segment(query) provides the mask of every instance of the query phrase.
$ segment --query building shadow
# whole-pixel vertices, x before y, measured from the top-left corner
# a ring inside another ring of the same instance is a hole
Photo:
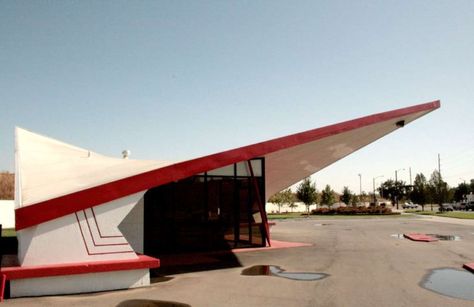
[[[230,251],[218,251],[216,252],[186,253],[182,254],[158,256],[160,260],[161,264],[159,268],[153,269],[150,270],[150,277],[157,277],[178,274],[222,269],[240,267],[242,266],[235,254]]]
[[[117,305],[115,306],[120,307],[191,307],[191,305],[183,303],[171,301],[152,300],[144,299],[131,299],[133,300],[129,300],[123,301]]]

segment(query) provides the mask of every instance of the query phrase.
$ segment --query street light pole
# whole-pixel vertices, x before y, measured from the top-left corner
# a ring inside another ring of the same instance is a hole
[[[396,170],[395,171],[395,184],[396,192],[395,199],[397,211],[399,208],[398,197],[399,191],[397,185],[397,175],[398,171],[405,170],[404,168]]]
[[[376,204],[376,200],[375,189],[375,180],[378,178],[385,177],[382,175],[378,176],[373,178],[373,193],[374,205]]]
[[[360,187],[360,191],[359,195],[360,197],[362,193],[361,186],[361,176],[362,176],[359,172],[358,177],[359,175]]]

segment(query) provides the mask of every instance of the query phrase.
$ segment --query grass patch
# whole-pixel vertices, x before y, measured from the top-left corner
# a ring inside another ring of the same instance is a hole
[[[474,212],[462,212],[458,211],[450,212],[445,212],[441,213],[438,211],[426,211],[410,210],[406,210],[405,213],[409,213],[419,215],[424,215],[439,216],[452,218],[465,219],[474,219]]]
[[[306,217],[306,215],[302,213],[298,212],[293,212],[295,213],[290,213],[272,214],[267,214],[268,219],[274,219],[272,220],[295,218],[299,218]]]
[[[2,229],[2,237],[16,237],[16,232],[14,228],[5,228],[7,229]]]
[[[443,213],[437,214],[437,216],[450,217],[450,218],[467,219],[474,219],[474,213],[464,212],[447,212]]]
[[[308,215],[301,213],[289,213],[287,214],[268,214],[267,216],[269,220],[278,220],[296,218],[300,218],[323,219],[363,219],[386,218],[396,218],[401,217],[405,218],[410,217],[416,217],[414,216],[397,214],[383,215],[376,214],[372,215],[368,214],[352,215],[345,215],[341,214],[333,215]]]
[[[437,211],[429,211],[413,210],[405,210],[405,213],[408,213],[422,215],[437,215]]]
[[[390,215],[394,214],[398,215],[401,213],[394,212],[389,208],[378,206],[368,207],[360,206],[358,207],[347,207],[329,208],[325,208],[325,207],[312,210],[311,213],[313,215],[353,215]]]
[[[349,215],[336,214],[334,215],[312,215],[309,217],[316,219],[368,219],[389,218],[397,218],[401,217],[405,218],[409,216],[398,214],[388,214],[384,215],[378,214],[369,214]]]

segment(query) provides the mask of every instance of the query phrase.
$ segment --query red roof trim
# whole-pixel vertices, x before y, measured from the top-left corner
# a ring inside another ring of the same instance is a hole
[[[38,203],[16,209],[16,229],[20,230],[81,210],[95,206],[135,193],[154,187],[185,178],[203,172],[268,154],[277,151],[373,124],[408,115],[425,111],[432,111],[440,107],[440,100],[372,115],[283,137],[214,154],[178,163],[115,181],[66,195]]]

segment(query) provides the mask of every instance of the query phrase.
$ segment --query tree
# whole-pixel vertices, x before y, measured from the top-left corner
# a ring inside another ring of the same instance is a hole
[[[449,188],[446,182],[443,181],[441,176],[438,170],[434,170],[432,174],[431,175],[429,182],[429,187],[428,189],[430,193],[431,202],[434,203],[442,204],[443,202],[447,202],[449,198],[449,194],[448,192]]]
[[[0,199],[6,199],[10,200],[14,199],[14,174],[5,171],[1,171],[3,172],[0,172]]]
[[[359,196],[358,196],[354,194],[353,196],[352,194],[351,203],[353,207],[358,207],[356,206],[360,203],[360,199]]]
[[[331,206],[333,205],[335,201],[334,192],[329,185],[326,185],[325,189],[321,192],[321,204]]]
[[[422,206],[422,210],[424,211],[424,207],[425,205],[428,201],[429,197],[428,184],[425,176],[422,173],[415,175],[415,179],[413,185],[413,189],[410,194],[410,198],[413,202]]]
[[[286,205],[293,209],[295,207],[294,202],[294,195],[291,191],[291,189],[287,189],[274,194],[271,198],[270,196],[269,202],[276,204],[278,207],[278,212],[281,213],[281,207]]]
[[[370,202],[372,196],[367,194],[365,191],[362,191],[362,193],[359,197],[359,201],[362,202]]]
[[[283,206],[284,202],[283,192],[281,191],[280,191],[269,198],[269,202],[276,204],[278,207],[278,213],[281,213],[281,207]]]
[[[455,189],[454,193],[454,197],[453,195],[455,201],[458,202],[462,201],[464,199],[465,195],[469,194],[472,191],[470,185],[469,185],[465,183],[460,183]]]
[[[292,209],[290,210],[293,212],[294,207],[296,207],[295,202],[295,196],[291,189],[287,189],[282,192],[283,196],[284,204],[285,205]]]
[[[298,185],[296,194],[298,199],[305,204],[308,214],[309,212],[309,207],[316,202],[317,202],[317,193],[315,185],[315,183],[312,183],[310,178],[308,177],[302,181],[300,185]]]
[[[340,201],[341,201],[347,205],[349,205],[353,196],[352,192],[351,192],[347,186],[344,186],[341,197],[340,196]]]
[[[291,210],[292,213],[294,209],[294,208],[298,207],[297,206],[294,201],[288,205]]]
[[[392,204],[396,203],[397,199],[399,200],[404,197],[406,196],[408,189],[404,181],[399,181],[395,182],[394,180],[390,179],[382,183],[378,189],[379,192],[382,197],[391,200]]]

